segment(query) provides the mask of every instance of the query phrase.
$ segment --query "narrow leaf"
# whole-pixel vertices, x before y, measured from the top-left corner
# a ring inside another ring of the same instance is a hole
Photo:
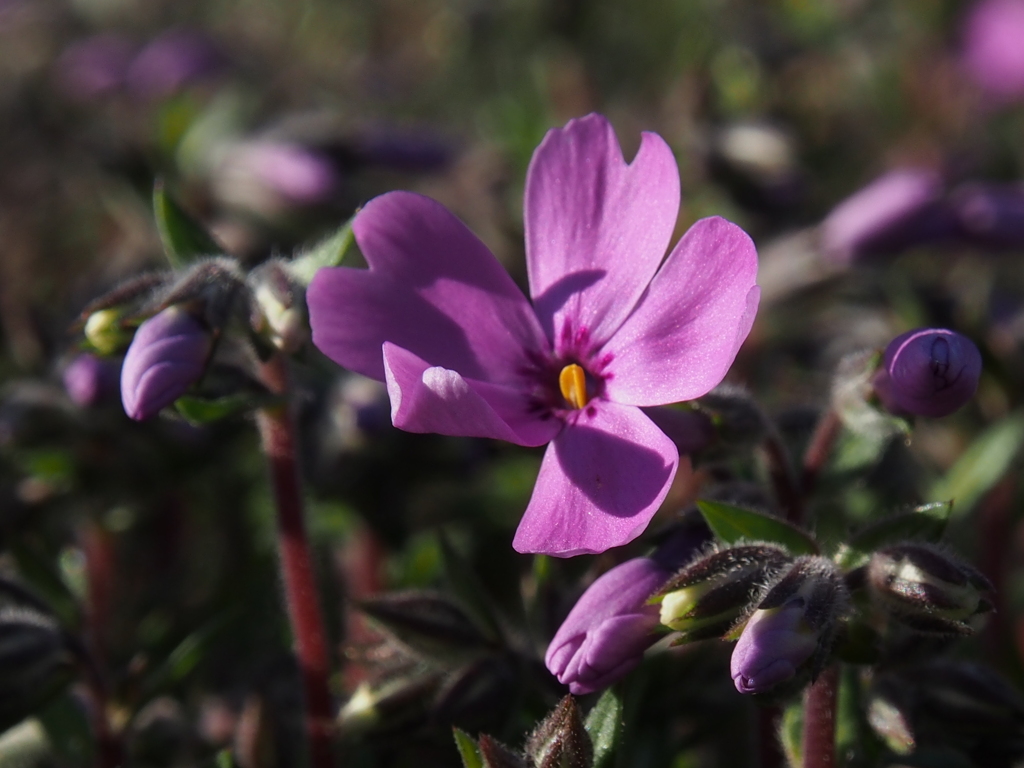
[[[748,510],[718,501],[699,500],[697,505],[704,518],[716,536],[725,543],[732,544],[742,540],[778,542],[793,554],[818,554],[818,545],[809,534],[787,521],[765,513]]]
[[[308,285],[320,268],[337,266],[342,263],[354,240],[352,225],[352,218],[341,226],[336,232],[319,243],[310,250],[291,262],[289,269],[293,277],[304,285]]]
[[[946,475],[933,485],[927,497],[934,501],[951,499],[955,502],[957,518],[965,515],[982,496],[995,485],[1006,472],[1024,442],[1024,411],[1017,411],[998,423],[990,427],[975,439]]]
[[[462,761],[463,768],[483,768],[483,760],[478,745],[467,733],[456,727],[453,727],[453,736]]]
[[[153,208],[159,235],[167,258],[173,267],[179,268],[201,256],[217,255],[224,252],[204,227],[194,220],[167,192],[161,178],[154,183],[153,198]]]
[[[623,718],[623,702],[614,686],[604,692],[586,718],[585,727],[593,743],[594,755],[593,768],[605,768],[611,765],[613,756],[622,732]]]

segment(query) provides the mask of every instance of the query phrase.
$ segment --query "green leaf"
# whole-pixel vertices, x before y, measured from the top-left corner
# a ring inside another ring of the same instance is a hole
[[[1007,471],[1024,442],[1024,411],[1017,411],[989,428],[975,439],[945,476],[933,485],[928,494],[928,498],[933,501],[951,499],[955,502],[957,518],[965,515],[981,497],[995,485]]]
[[[210,645],[236,618],[237,610],[222,613],[185,637],[149,675],[145,681],[144,689],[148,693],[159,691],[168,685],[179,683],[192,673],[204,658]]]
[[[953,508],[953,502],[949,500],[921,505],[907,512],[899,513],[866,527],[851,538],[838,559],[843,568],[852,568],[862,564],[873,551],[883,546],[908,540],[920,540],[934,543],[940,540],[944,532]]]
[[[463,768],[483,768],[483,759],[476,742],[467,733],[456,727],[453,727],[453,734],[458,751],[462,760]]]
[[[610,765],[623,730],[623,701],[616,688],[612,687],[604,692],[586,718],[585,727],[593,743],[594,755],[593,768],[605,768]]]
[[[336,232],[319,243],[310,250],[290,263],[289,270],[294,278],[304,285],[308,285],[320,268],[337,266],[342,263],[354,240],[352,225],[353,219],[349,219]]]
[[[439,537],[445,580],[449,588],[471,620],[487,639],[497,643],[501,638],[500,626],[484,587],[473,570],[442,532]]]
[[[175,402],[175,406],[180,415],[192,425],[197,426],[220,420],[256,405],[252,396],[242,393],[238,393],[214,399],[208,399],[190,396],[179,397]]]
[[[748,510],[718,501],[699,500],[697,505],[704,518],[716,536],[725,543],[734,544],[741,540],[768,541],[783,545],[793,554],[817,554],[819,550],[815,540],[806,532],[794,525],[780,518],[764,513]]]
[[[173,267],[179,268],[201,256],[222,254],[224,250],[200,224],[190,217],[178,203],[167,193],[162,179],[157,179],[154,185],[153,198],[153,208],[159,235],[167,258]]]

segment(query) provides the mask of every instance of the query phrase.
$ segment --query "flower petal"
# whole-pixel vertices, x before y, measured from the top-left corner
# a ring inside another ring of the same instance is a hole
[[[604,622],[589,634],[570,665],[563,674],[558,676],[560,682],[569,684],[572,694],[581,695],[605,688],[622,677],[638,665],[642,659],[644,651],[659,639],[656,630],[659,625],[658,617],[652,613],[612,617]]]
[[[386,342],[382,348],[388,391],[391,398],[392,421],[396,427],[415,433],[434,433],[446,435],[495,438],[526,446],[539,446],[552,440],[562,427],[561,422],[550,416],[544,420],[530,410],[528,400],[516,389],[464,378],[455,371],[431,365],[407,350]]]
[[[607,397],[616,402],[647,406],[690,400],[705,394],[722,381],[752,325],[760,294],[756,281],[757,257],[754,245],[745,231],[718,216],[700,220],[685,234],[651,283],[649,293],[601,352],[613,355],[608,370],[613,374],[605,382]]]
[[[455,216],[434,200],[408,192],[391,192],[371,200],[356,217],[353,227],[356,239],[371,269],[325,268],[316,273],[307,293],[314,344],[330,358],[348,369],[383,381],[382,343],[390,341],[435,365],[460,371],[464,376],[499,383],[512,383],[527,364],[526,351],[542,352],[548,345],[528,301],[487,248]]]
[[[666,253],[679,211],[680,197],[678,166],[667,144],[656,134],[644,133],[639,151],[631,164],[626,165],[613,129],[604,117],[594,114],[568,122],[564,129],[551,129],[533,155],[527,177],[525,197],[526,246],[531,296],[543,327],[559,353],[566,352],[565,342],[583,331],[598,345],[606,341],[634,307]]]
[[[513,547],[520,552],[537,552],[563,557],[600,552],[629,542],[642,532],[664,499],[678,464],[679,456],[674,444],[637,408],[596,400],[578,414],[575,423],[568,423],[546,451],[532,497],[514,538]]]

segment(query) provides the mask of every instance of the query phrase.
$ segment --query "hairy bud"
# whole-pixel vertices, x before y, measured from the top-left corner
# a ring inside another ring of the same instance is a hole
[[[731,548],[703,556],[682,570],[663,586],[655,600],[660,603],[660,622],[671,629],[681,632],[683,642],[721,636],[734,626],[750,609],[774,574],[791,561],[787,552],[780,547],[769,544],[759,544]]]
[[[731,657],[731,673],[737,689],[742,693],[764,693],[797,677],[798,673],[807,672],[814,678],[827,657],[839,618],[846,609],[849,599],[842,577],[831,562],[822,557],[801,557],[766,595],[745,626]]]
[[[287,354],[295,352],[306,339],[307,333],[305,307],[298,289],[279,261],[270,261],[250,275],[250,283],[253,300],[252,327],[256,332],[265,336],[274,347]]]
[[[883,549],[873,554],[867,566],[867,583],[873,599],[897,620],[917,631],[944,634],[969,634],[974,631],[967,622],[973,616],[993,609],[985,594],[994,591],[991,583],[977,570],[934,547],[924,544],[904,544]]]
[[[537,768],[591,768],[593,761],[593,747],[590,737],[585,728],[580,710],[573,696],[565,696],[550,714],[540,723],[527,740],[525,750],[527,755]]]
[[[977,388],[982,366],[981,356],[976,346],[967,338],[950,330],[929,328],[910,331],[893,339],[886,348],[882,365],[874,377],[873,383],[876,394],[888,410],[898,415],[910,414],[937,417],[949,415],[964,405],[973,395]]]
[[[211,349],[212,339],[205,327],[192,315],[178,306],[171,306],[155,315],[140,325],[124,360],[121,375],[122,402],[129,417],[136,420],[147,420],[182,395],[194,383],[202,377]]]

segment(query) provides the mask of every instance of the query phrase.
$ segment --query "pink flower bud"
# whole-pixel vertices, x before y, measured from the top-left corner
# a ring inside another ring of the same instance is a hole
[[[646,604],[647,599],[670,577],[672,571],[662,568],[652,559],[638,558],[626,562],[606,572],[590,586],[575,605],[549,645],[545,658],[546,667],[577,696],[607,687],[638,665],[646,649],[657,639],[658,607]]]
[[[737,689],[742,693],[761,693],[793,678],[799,668],[814,655],[818,647],[819,635],[804,619],[807,600],[798,594],[780,607],[757,610],[745,627],[731,657],[731,674]]]
[[[126,354],[121,373],[122,402],[129,417],[136,420],[146,420],[172,403],[202,376],[211,347],[211,337],[202,324],[188,312],[176,306],[172,306],[155,315],[140,325]]]
[[[117,361],[103,358],[87,353],[83,353],[77,356],[65,369],[62,377],[64,386],[71,400],[77,405],[84,407],[95,405],[106,399],[112,399],[118,390],[119,365]]]
[[[968,338],[949,330],[929,328],[910,331],[893,339],[886,348],[883,363],[873,382],[876,394],[888,410],[899,415],[947,416],[962,407],[973,395],[978,385],[982,364],[980,352]]]

